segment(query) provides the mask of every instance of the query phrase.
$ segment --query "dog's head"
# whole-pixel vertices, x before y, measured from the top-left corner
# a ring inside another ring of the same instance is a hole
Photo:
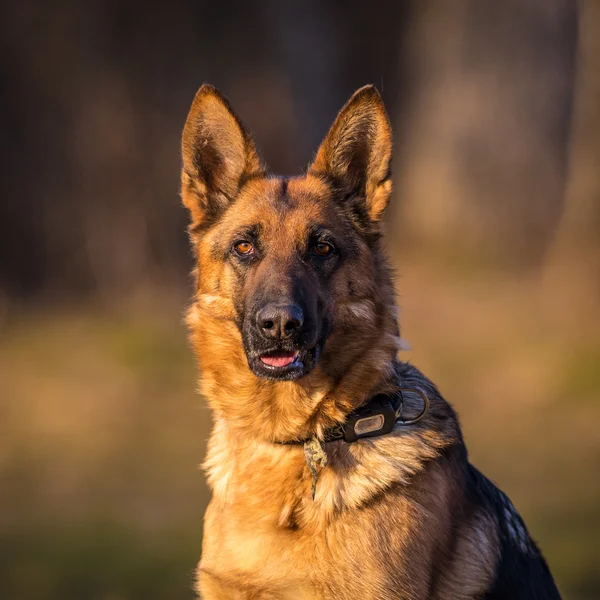
[[[346,369],[348,360],[358,360],[363,345],[369,343],[382,324],[378,308],[388,290],[388,272],[379,250],[380,220],[390,197],[391,131],[382,101],[375,87],[367,86],[357,91],[340,112],[305,175],[293,178],[267,176],[251,139],[227,101],[212,87],[204,84],[197,93],[183,131],[182,198],[191,215],[190,232],[198,263],[196,303],[213,323],[208,334],[213,339],[204,341],[205,354],[229,352],[231,362],[243,351],[248,367],[256,377],[272,380],[296,380],[310,373],[318,364],[328,369]]]

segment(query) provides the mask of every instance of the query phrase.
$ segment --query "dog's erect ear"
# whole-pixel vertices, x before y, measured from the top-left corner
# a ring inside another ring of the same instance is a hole
[[[234,200],[241,186],[248,178],[265,174],[264,170],[253,143],[226,99],[212,86],[205,84],[197,92],[184,127],[182,139],[182,199],[192,216],[192,228],[214,218]]]
[[[334,182],[344,190],[349,198],[363,197],[367,214],[372,221],[379,221],[388,203],[391,191],[391,181],[390,166],[392,147],[391,127],[380,94],[374,86],[368,85],[356,91],[340,112],[320,147],[314,161],[309,168],[309,173],[317,174],[322,173],[333,178]]]

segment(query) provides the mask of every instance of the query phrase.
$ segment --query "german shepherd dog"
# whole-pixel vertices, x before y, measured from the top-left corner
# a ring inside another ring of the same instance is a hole
[[[197,591],[204,599],[371,599],[510,600],[560,598],[546,563],[509,499],[469,463],[456,414],[431,381],[416,368],[398,359],[399,333],[391,270],[381,248],[382,217],[391,193],[391,129],[380,95],[372,85],[359,89],[342,109],[304,175],[290,178],[268,175],[248,134],[226,100],[217,90],[206,84],[197,92],[183,131],[182,199],[191,216],[190,234],[197,261],[196,295],[186,318],[200,370],[200,389],[212,409],[214,422],[204,466],[213,497],[206,512],[202,556],[197,573]]]

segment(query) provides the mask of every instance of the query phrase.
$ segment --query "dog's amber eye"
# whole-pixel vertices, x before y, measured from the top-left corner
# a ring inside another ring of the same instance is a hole
[[[327,256],[333,252],[333,246],[325,242],[319,242],[314,246],[313,251],[314,254],[320,256]]]
[[[234,244],[234,249],[238,255],[247,256],[253,254],[254,250],[254,246],[250,242],[246,241],[241,241]]]

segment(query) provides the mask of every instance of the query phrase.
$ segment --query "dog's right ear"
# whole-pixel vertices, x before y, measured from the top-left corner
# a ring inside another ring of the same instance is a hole
[[[185,123],[182,138],[182,201],[191,213],[192,229],[216,218],[235,198],[244,181],[251,177],[264,175],[264,170],[255,148],[254,144],[226,99],[212,86],[205,84],[198,90]]]

